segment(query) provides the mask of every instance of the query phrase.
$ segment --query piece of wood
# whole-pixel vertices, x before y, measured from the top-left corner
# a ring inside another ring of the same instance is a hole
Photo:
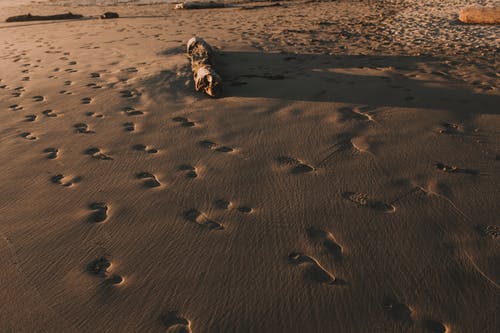
[[[187,53],[191,60],[191,65],[193,73],[195,86],[196,91],[202,91],[212,97],[218,97],[222,90],[222,80],[218,73],[215,70],[213,66],[213,49],[207,42],[202,39],[197,37],[192,37],[187,44]]]
[[[26,15],[22,15],[10,17],[6,19],[6,22],[16,22],[35,21],[58,20],[83,19],[83,15],[75,14],[73,14],[70,12],[66,14],[61,14],[42,16],[32,15],[29,13]]]
[[[209,2],[186,2],[175,4],[174,9],[178,10],[179,9],[189,10],[192,9],[208,9],[219,8],[223,8],[228,7],[223,3],[218,3],[211,1]]]
[[[115,12],[105,12],[105,13],[101,15],[101,19],[114,19],[119,18],[119,14]]]

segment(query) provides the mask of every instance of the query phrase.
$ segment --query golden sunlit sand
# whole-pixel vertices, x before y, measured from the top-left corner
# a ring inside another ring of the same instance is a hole
[[[71,1],[21,2],[0,0],[0,166],[0,332],[490,332],[498,332],[499,253],[500,97],[498,89],[498,25],[465,25],[458,20],[459,10],[475,3],[463,0],[429,1],[367,1],[240,3],[228,8],[176,11],[173,4],[78,5]],[[185,47],[192,36],[201,37],[214,48],[214,66],[225,87],[218,99],[194,90],[193,71]],[[6,18],[16,15],[52,15],[71,12],[85,16],[83,20],[6,23]],[[98,19],[105,12],[119,12],[118,19]]]

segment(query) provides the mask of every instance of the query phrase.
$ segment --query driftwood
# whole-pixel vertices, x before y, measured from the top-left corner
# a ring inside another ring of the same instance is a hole
[[[187,44],[187,53],[191,60],[191,65],[194,77],[195,87],[196,91],[202,91],[212,97],[217,97],[220,95],[222,88],[222,81],[220,76],[218,75],[213,67],[213,51],[210,45],[202,39],[197,37],[192,37]]]
[[[6,19],[6,22],[16,22],[35,21],[56,20],[82,19],[84,17],[81,15],[77,14],[73,14],[70,12],[66,14],[49,15],[45,16],[43,16],[31,15],[30,13],[26,15],[22,15],[10,17]]]
[[[119,18],[119,14],[115,12],[105,12],[105,13],[101,15],[101,19],[112,19]]]
[[[209,2],[186,2],[175,4],[174,9],[185,9],[183,10],[192,9],[208,9],[219,8],[223,8],[228,7],[223,3],[218,3],[211,1]]]
[[[491,6],[471,6],[462,9],[459,14],[459,20],[464,23],[475,24],[500,24],[500,6],[493,7]]]

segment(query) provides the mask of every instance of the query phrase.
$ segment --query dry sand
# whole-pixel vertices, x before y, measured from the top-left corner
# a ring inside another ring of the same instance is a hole
[[[117,20],[96,20],[0,24],[0,222],[0,332],[468,332],[497,332],[499,325],[499,211],[500,115],[498,26],[467,26],[457,22],[458,10],[474,1],[288,2],[277,8],[173,11],[171,5],[96,7],[37,3],[1,8],[0,20],[14,14],[51,14],[69,11],[96,16],[110,9],[123,16]],[[184,43],[196,34],[218,48],[217,66],[227,85],[223,98],[211,99],[194,92]]]

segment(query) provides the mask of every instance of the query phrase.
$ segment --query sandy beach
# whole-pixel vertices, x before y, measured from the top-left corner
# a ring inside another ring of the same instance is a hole
[[[201,10],[173,10],[173,4],[78,5],[71,1],[28,2],[0,1],[0,222],[0,332],[364,332],[474,332],[497,333],[499,328],[500,238],[500,155],[499,26],[461,24],[457,19],[461,7],[477,3],[491,6],[495,1],[444,0],[299,2],[236,3],[232,8]],[[195,91],[185,43],[193,36],[200,36],[215,48],[215,65],[224,82],[223,95],[215,99]],[[26,14],[48,15],[69,12],[85,15],[84,20],[5,23],[7,16]],[[121,14],[119,19],[103,20],[97,17],[108,10]]]

